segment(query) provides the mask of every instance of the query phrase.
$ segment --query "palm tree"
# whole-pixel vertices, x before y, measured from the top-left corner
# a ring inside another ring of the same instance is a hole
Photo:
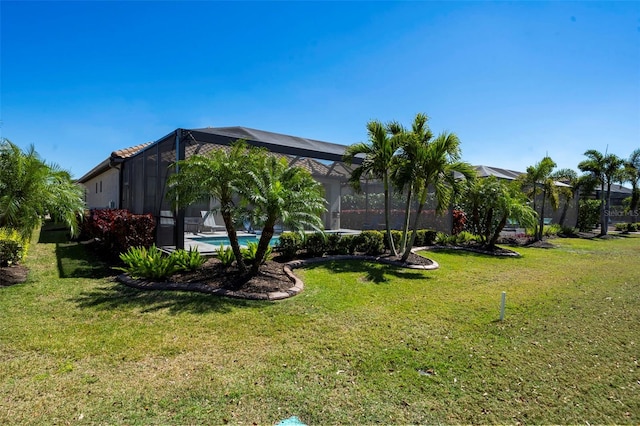
[[[243,273],[247,273],[247,268],[241,254],[240,247],[234,222],[240,208],[234,203],[234,196],[243,185],[243,180],[246,175],[246,170],[251,168],[251,164],[256,164],[258,155],[255,150],[248,147],[245,141],[239,139],[228,149],[214,150],[204,155],[194,155],[187,159],[177,162],[178,172],[169,177],[168,182],[170,188],[169,196],[173,201],[175,208],[183,208],[203,198],[219,200],[220,210],[234,255],[238,269]]]
[[[579,195],[580,186],[579,182],[579,178],[576,172],[571,169],[566,168],[558,170],[552,174],[551,178],[555,181],[567,184],[570,187],[558,187],[558,191],[565,201],[559,222],[561,226],[564,226],[565,220],[571,201]]]
[[[322,185],[313,179],[309,172],[299,167],[290,167],[285,159],[278,159],[265,153],[252,169],[247,170],[247,178],[243,187],[238,188],[238,192],[245,201],[252,215],[253,222],[264,227],[258,245],[255,260],[250,270],[251,275],[257,274],[267,252],[271,238],[274,234],[275,224],[280,221],[288,228],[301,233],[306,227],[322,232],[323,223],[319,215],[326,210],[326,201],[323,195]]]
[[[537,213],[536,204],[537,195],[542,195],[541,200],[541,208],[539,214],[539,222],[535,229],[535,237],[537,241],[542,239],[544,223],[544,213],[546,200],[549,200],[554,210],[557,209],[559,202],[559,191],[552,173],[557,164],[549,157],[545,156],[540,162],[528,167],[526,173],[518,178],[523,189],[533,202],[533,208]]]
[[[408,232],[409,228],[412,198],[414,191],[414,186],[419,186],[420,182],[419,175],[419,169],[413,166],[419,157],[419,152],[427,147],[433,137],[433,134],[427,124],[428,116],[422,113],[418,113],[413,121],[411,131],[407,131],[403,126],[396,122],[389,123],[387,126],[388,131],[397,139],[400,147],[392,172],[392,180],[398,192],[406,192],[405,213],[403,224],[403,229],[399,251],[405,252],[408,241]]]
[[[632,189],[630,204],[631,215],[635,218],[633,222],[637,222],[638,210],[638,206],[640,202],[640,148],[633,151],[628,160],[626,161],[624,166],[625,170],[625,180],[631,183]]]
[[[611,185],[616,181],[620,179],[620,175],[624,162],[620,158],[613,154],[603,154],[595,150],[588,150],[583,154],[589,158],[579,163],[578,168],[584,172],[588,172],[600,183],[601,217],[601,228],[600,235],[607,235],[608,231],[608,218],[607,214],[610,209],[610,199]]]
[[[32,146],[25,152],[7,139],[1,139],[0,144],[0,227],[5,227],[17,230],[25,240],[29,239],[34,230],[41,225],[42,219],[47,213],[55,220],[63,221],[70,229],[72,236],[77,235],[78,231],[78,219],[82,217],[85,205],[83,199],[83,189],[72,182],[70,174],[55,164],[49,165],[42,160]]]
[[[389,191],[390,191],[390,172],[395,154],[399,147],[399,139],[389,136],[388,129],[380,121],[374,120],[367,123],[368,143],[361,142],[350,146],[346,149],[343,158],[344,162],[351,165],[354,159],[357,155],[364,154],[365,158],[360,166],[356,167],[353,171],[349,181],[353,188],[357,191],[361,191],[361,179],[368,178],[375,178],[382,179],[384,192],[385,216],[385,223],[386,233],[393,255],[398,255],[391,235]]]
[[[429,193],[429,187],[433,188],[436,201],[436,212],[441,213],[449,207],[453,196],[461,185],[461,180],[457,179],[455,174],[460,173],[468,180],[476,179],[476,171],[470,164],[460,161],[461,154],[459,138],[453,133],[444,132],[429,143],[421,143],[415,153],[412,164],[415,169],[415,179],[412,185],[417,196],[418,204],[412,227],[412,234],[409,242],[406,246],[402,258],[403,262],[407,260],[415,241],[418,222]]]

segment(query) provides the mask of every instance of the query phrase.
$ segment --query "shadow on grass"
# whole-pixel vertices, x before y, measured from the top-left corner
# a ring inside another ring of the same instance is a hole
[[[118,272],[111,267],[90,250],[90,248],[78,243],[71,242],[67,243],[56,243],[56,253],[58,270],[60,278],[93,278],[98,279],[116,275]]]
[[[453,255],[461,257],[475,257],[487,259],[487,258],[505,260],[521,260],[523,256],[503,256],[495,255],[488,253],[477,252],[466,250],[459,249],[441,248],[437,248],[439,249],[434,249],[430,252],[441,254],[440,253],[444,254]],[[519,248],[523,248],[520,246],[511,246],[512,249]],[[428,253],[427,251],[422,253]]]
[[[138,309],[142,312],[151,312],[166,310],[171,314],[190,313],[201,314],[213,312],[229,312],[234,308],[264,307],[265,302],[227,298],[194,292],[169,290],[151,290],[147,291],[136,289],[115,282],[105,286],[81,293],[79,297],[73,300],[79,307],[106,310],[131,309]]]
[[[392,277],[403,279],[420,280],[430,279],[431,278],[420,271],[383,264],[379,264],[369,261],[338,260],[334,261],[329,261],[325,263],[318,263],[305,266],[304,269],[309,270],[323,268],[330,270],[331,273],[364,273],[364,279],[377,284],[389,282]]]

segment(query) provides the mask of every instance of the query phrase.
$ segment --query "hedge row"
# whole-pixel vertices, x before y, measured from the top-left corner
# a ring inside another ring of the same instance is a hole
[[[615,229],[618,231],[625,232],[636,232],[640,230],[640,222],[635,222],[637,223],[619,223],[615,224]]]
[[[320,257],[326,254],[331,255],[359,254],[372,255],[380,255],[390,248],[384,232],[368,230],[357,234],[349,234],[345,235],[316,233],[301,235],[296,233],[286,232],[280,235],[276,249],[285,259],[292,259],[298,256]],[[418,230],[416,236],[414,246],[420,246],[433,245],[436,237],[436,232],[431,230]],[[399,246],[402,235],[402,231],[391,231],[396,246]]]

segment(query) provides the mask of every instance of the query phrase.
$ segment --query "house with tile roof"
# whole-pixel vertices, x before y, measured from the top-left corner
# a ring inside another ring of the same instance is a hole
[[[351,173],[351,169],[341,161],[346,146],[316,140],[242,127],[230,127],[199,129],[178,129],[155,141],[113,152],[109,157],[77,181],[85,186],[86,199],[88,208],[123,208],[137,214],[150,213],[157,218],[157,245],[181,247],[184,231],[201,216],[201,211],[216,210],[215,200],[206,200],[188,207],[183,211],[174,213],[167,197],[166,179],[173,172],[172,163],[196,154],[205,154],[213,150],[229,149],[230,144],[242,138],[251,146],[266,148],[274,155],[286,158],[290,164],[301,167],[309,171],[315,179],[323,185],[327,202],[327,211],[323,218],[325,229],[340,229],[340,200],[342,191]],[[222,223],[222,216],[216,215],[213,222]],[[362,160],[356,159],[356,164]]]

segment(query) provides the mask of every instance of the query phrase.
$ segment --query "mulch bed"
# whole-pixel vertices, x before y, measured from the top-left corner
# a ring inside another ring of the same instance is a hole
[[[0,286],[9,286],[25,282],[27,280],[28,270],[25,266],[19,265],[15,265],[11,266],[5,267],[0,267]]]

